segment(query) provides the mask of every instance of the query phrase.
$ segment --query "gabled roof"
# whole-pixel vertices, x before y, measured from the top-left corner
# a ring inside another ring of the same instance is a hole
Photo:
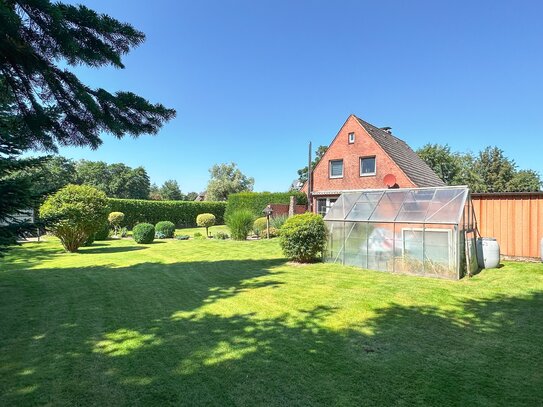
[[[366,122],[358,117],[354,116],[360,124],[380,146],[391,159],[395,162],[411,181],[419,187],[433,187],[444,186],[445,184],[429,166],[402,140],[394,136],[386,131]]]

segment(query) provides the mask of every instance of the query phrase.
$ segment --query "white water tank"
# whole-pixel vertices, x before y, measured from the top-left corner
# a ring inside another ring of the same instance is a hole
[[[479,266],[486,269],[497,268],[500,263],[500,250],[498,242],[493,238],[477,238],[477,254]]]

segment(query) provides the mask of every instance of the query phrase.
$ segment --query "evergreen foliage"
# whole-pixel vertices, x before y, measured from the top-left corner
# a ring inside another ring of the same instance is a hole
[[[178,227],[192,227],[196,226],[196,219],[199,214],[206,213],[212,213],[216,218],[218,224],[224,223],[224,214],[226,207],[226,202],[197,202],[175,201],[162,201],[122,199],[108,198],[108,204],[111,210],[122,212],[125,214],[125,218],[121,225],[131,228],[137,223],[144,222],[155,224],[163,220],[167,220],[172,222]]]
[[[324,221],[321,215],[309,213],[299,215],[295,215],[286,220],[280,231],[280,244],[285,255],[291,260],[304,263],[315,261],[322,253],[324,249],[326,240],[326,231]]]
[[[196,222],[199,227],[205,227],[206,229],[206,236],[209,236],[208,228],[216,224],[216,216],[210,213],[204,213],[199,215],[198,215],[196,219]]]
[[[164,237],[165,238],[173,238],[175,234],[175,225],[173,222],[167,221],[159,221],[155,226],[155,232],[157,233],[161,233]]]
[[[146,223],[138,223],[133,229],[132,235],[135,242],[139,244],[148,244],[152,243],[155,237],[155,228],[152,224]]]

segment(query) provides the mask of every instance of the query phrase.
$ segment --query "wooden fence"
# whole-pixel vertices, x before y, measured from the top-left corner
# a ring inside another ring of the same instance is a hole
[[[537,193],[506,193],[472,194],[472,200],[475,214],[480,232],[483,237],[492,237],[496,238],[500,246],[501,255],[512,257],[537,258],[541,257],[540,242],[543,237],[543,192]]]

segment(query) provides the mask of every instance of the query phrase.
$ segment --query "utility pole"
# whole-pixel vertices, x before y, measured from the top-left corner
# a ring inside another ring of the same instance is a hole
[[[313,212],[312,191],[312,144],[310,140],[309,144],[308,159],[308,174],[307,181],[308,189],[307,187],[308,204],[308,208],[309,212]]]

